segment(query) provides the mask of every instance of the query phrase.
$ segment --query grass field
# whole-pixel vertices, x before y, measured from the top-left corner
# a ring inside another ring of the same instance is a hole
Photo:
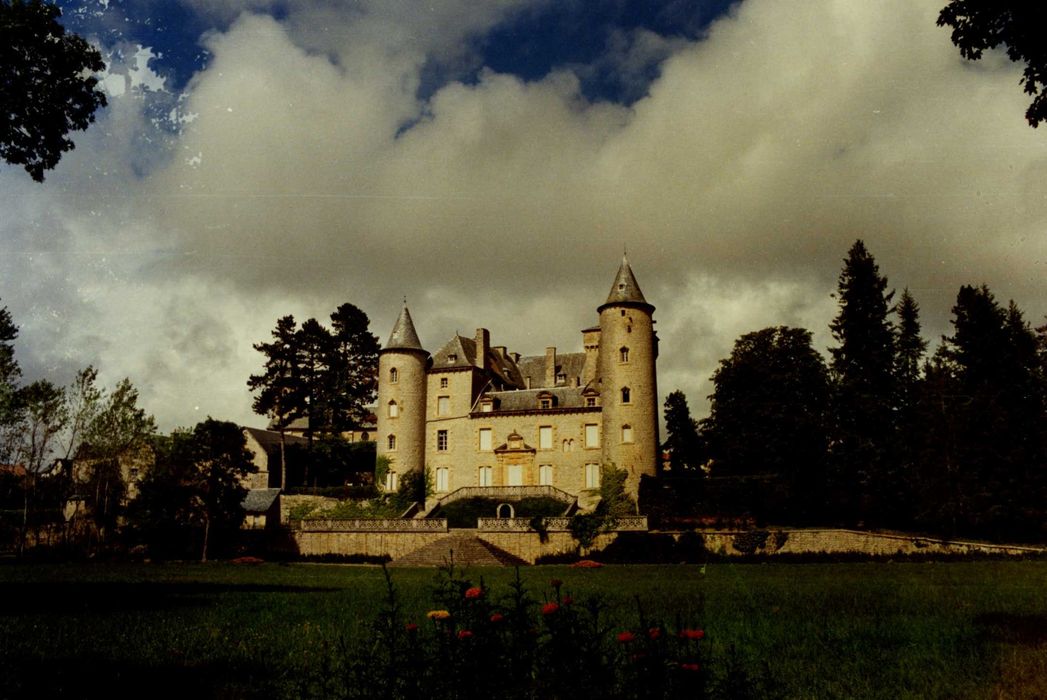
[[[705,627],[710,674],[724,663],[730,646],[748,670],[774,680],[785,697],[836,698],[1047,698],[1047,561],[985,561],[946,563],[765,564],[710,564],[703,572],[698,566],[613,566],[592,570],[548,566],[520,570],[535,599],[549,594],[548,580],[558,577],[575,598],[603,595],[618,628],[637,624],[635,595],[647,614],[672,625],[675,619]],[[0,696],[47,698],[115,697],[244,698],[296,697],[303,674],[317,673],[342,640],[365,640],[385,590],[382,571],[373,567],[298,564],[30,565],[0,564]],[[434,577],[433,570],[398,570],[391,573],[408,617],[423,622]],[[469,572],[477,582],[481,573],[496,599],[514,575],[510,569]]]

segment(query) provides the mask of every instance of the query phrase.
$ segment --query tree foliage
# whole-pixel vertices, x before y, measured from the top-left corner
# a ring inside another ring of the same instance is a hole
[[[191,542],[198,541],[201,560],[206,561],[215,541],[224,545],[238,529],[244,518],[243,500],[248,493],[242,482],[255,468],[242,431],[235,423],[209,418],[196,425],[192,431],[175,431],[162,447],[156,465],[144,478],[139,490],[139,496],[132,505],[132,515],[144,539],[159,551],[184,548]]]
[[[704,461],[702,443],[698,429],[698,422],[692,418],[686,397],[682,391],[676,390],[667,395],[664,405],[664,414],[666,426],[666,440],[661,447],[669,453],[670,470],[674,475],[691,474],[699,475]]]
[[[857,240],[849,251],[838,281],[837,299],[840,310],[829,326],[837,346],[830,349],[833,384],[834,424],[832,428],[831,479],[843,512],[854,514],[860,521],[875,513],[884,500],[878,489],[890,478],[893,467],[892,440],[894,431],[895,373],[894,329],[889,316],[893,291],[887,291],[887,278],[881,275],[877,264],[861,240]]]
[[[828,376],[822,356],[811,346],[811,333],[804,328],[774,327],[747,334],[737,340],[730,356],[721,362],[712,379],[714,385],[710,416],[701,422],[702,432],[713,460],[711,473],[715,476],[737,476],[763,474],[777,474],[798,493],[812,494],[819,492],[826,449],[826,412],[829,394]]]
[[[1028,123],[1035,128],[1047,117],[1047,94],[1043,91],[1047,83],[1047,44],[1044,40],[1044,28],[1047,24],[1047,5],[1037,0],[952,0],[940,12],[937,21],[938,26],[952,27],[951,40],[960,50],[962,56],[970,60],[979,60],[985,51],[1004,45],[1009,60],[1025,64],[1021,82],[1026,93],[1034,96],[1025,114]]]
[[[94,121],[95,110],[106,105],[105,95],[98,87],[98,79],[92,75],[104,69],[105,65],[98,51],[82,38],[66,31],[58,21],[61,11],[55,4],[38,0],[0,0],[0,156],[9,163],[23,166],[35,181],[44,181],[44,171],[55,168],[63,153],[75,147],[67,135],[70,131],[83,130]]]

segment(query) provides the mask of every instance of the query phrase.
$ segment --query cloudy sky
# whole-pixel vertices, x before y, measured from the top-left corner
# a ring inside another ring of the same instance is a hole
[[[806,326],[824,351],[840,262],[854,239],[863,237],[894,288],[909,287],[922,307],[925,336],[934,343],[947,328],[959,285],[987,283],[1002,301],[1013,298],[1037,324],[1047,311],[1047,133],[1026,126],[1019,69],[998,55],[966,63],[934,20],[944,0],[742,0],[254,0],[67,0],[66,24],[98,44],[107,58],[110,104],[42,186],[12,166],[0,165],[0,297],[22,329],[16,350],[26,377],[67,382],[79,366],[94,363],[108,384],[129,375],[164,430],[211,416],[258,425],[244,381],[262,365],[251,343],[266,339],[279,315],[324,318],[346,300],[366,310],[383,342],[406,295],[423,343],[433,352],[454,333],[488,327],[493,341],[525,354],[581,350],[579,330],[593,323],[625,249],[658,322],[660,390],[684,389],[696,414],[705,413],[710,375],[738,335],[770,325]]]

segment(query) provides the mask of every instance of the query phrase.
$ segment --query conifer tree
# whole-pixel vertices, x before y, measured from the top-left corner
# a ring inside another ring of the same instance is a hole
[[[894,466],[881,490],[885,497],[881,502],[881,514],[891,526],[910,527],[916,508],[916,499],[920,489],[916,468],[919,452],[918,403],[923,386],[921,370],[927,345],[921,334],[918,305],[906,287],[895,309],[897,317],[895,346],[896,350],[894,372],[896,431],[894,444],[896,448]]]
[[[831,348],[835,422],[833,431],[832,470],[835,489],[843,500],[841,514],[863,520],[874,518],[883,499],[878,491],[893,473],[891,447],[894,431],[893,413],[895,356],[894,331],[889,316],[893,291],[888,291],[886,277],[882,276],[873,257],[859,238],[850,249],[839,278],[837,298],[840,311],[829,327],[838,347]]]
[[[287,489],[286,430],[292,422],[303,414],[302,389],[299,377],[296,322],[293,316],[288,315],[279,319],[272,333],[273,341],[269,343],[255,343],[253,348],[266,356],[263,374],[250,376],[247,383],[252,392],[257,392],[251,405],[256,414],[269,417],[271,426],[280,433],[280,488]]]
[[[692,418],[686,397],[682,391],[676,390],[668,395],[664,404],[664,413],[667,436],[662,448],[669,452],[670,469],[674,475],[692,474],[701,475],[702,450],[697,421]]]
[[[368,331],[369,319],[363,311],[351,304],[345,302],[331,315],[332,329],[331,355],[327,365],[329,376],[324,388],[330,395],[327,402],[330,414],[330,431],[336,434],[365,422],[367,415],[367,407],[375,400],[377,393],[377,373],[379,342],[378,337]]]

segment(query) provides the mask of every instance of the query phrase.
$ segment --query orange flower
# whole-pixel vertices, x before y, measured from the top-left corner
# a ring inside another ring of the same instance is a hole
[[[542,615],[551,615],[557,612],[560,606],[554,602],[549,602],[542,606],[541,611]]]
[[[679,636],[684,639],[693,640],[699,640],[705,637],[704,630],[698,629],[684,629],[679,632]]]
[[[467,599],[480,599],[483,595],[483,589],[479,587],[472,587],[467,589],[464,593],[464,597]]]
[[[446,620],[450,618],[451,616],[450,612],[446,610],[431,610],[426,614],[429,619],[439,621]]]
[[[630,631],[623,631],[618,634],[616,638],[618,642],[623,644],[631,642],[635,640],[635,635]]]

